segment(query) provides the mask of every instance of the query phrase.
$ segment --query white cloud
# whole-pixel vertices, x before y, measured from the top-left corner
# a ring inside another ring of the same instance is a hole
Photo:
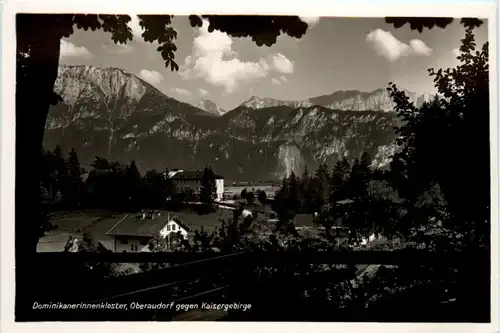
[[[116,44],[112,43],[114,44],[104,44],[103,47],[104,49],[109,50],[110,53],[119,54],[128,54],[132,52],[135,48],[134,46],[127,44]]]
[[[403,56],[408,54],[411,48],[406,44],[400,41],[396,38],[390,32],[378,29],[372,31],[366,36],[366,40],[372,47],[378,55],[386,58],[390,61],[394,61]]]
[[[272,83],[276,85],[280,85],[282,83],[279,79],[275,78],[272,78]]]
[[[280,79],[281,82],[286,83],[288,82],[288,80],[285,76],[281,76]]]
[[[197,36],[194,38],[193,45],[192,55],[186,57],[184,63],[181,67],[179,73],[183,79],[202,79],[213,85],[223,87],[226,93],[230,94],[236,90],[239,85],[267,76],[270,66],[263,58],[256,62],[244,61],[236,58],[236,54],[232,49],[233,40],[226,34],[219,31],[208,32],[208,23],[204,22],[202,27],[197,30]]]
[[[85,47],[81,46],[76,46],[72,43],[65,40],[61,40],[60,45],[60,56],[63,57],[81,57],[86,58],[88,59],[93,57],[93,56]]]
[[[288,74],[290,74],[294,72],[294,66],[293,64],[287,57],[280,53],[278,53],[272,57],[272,62],[274,69],[281,73]]]
[[[460,56],[461,54],[460,48],[456,48],[452,50],[452,54],[456,57]]]
[[[181,88],[174,88],[170,90],[180,96],[185,97],[191,97],[192,95],[192,93],[188,90]]]
[[[432,53],[432,49],[427,46],[423,41],[416,39],[414,39],[410,41],[409,44],[415,54],[428,56]]]
[[[401,57],[411,55],[430,55],[432,51],[423,41],[416,39],[410,41],[409,45],[400,41],[395,37],[393,36],[391,32],[379,29],[375,29],[366,35],[366,40],[379,56],[383,56],[390,61],[395,61]]]
[[[206,96],[210,93],[208,91],[202,88],[199,88],[198,90],[200,95],[202,96]]]
[[[315,26],[319,22],[320,18],[321,17],[299,17],[303,22],[307,23],[309,28],[311,28]]]
[[[131,20],[128,24],[129,27],[131,28],[133,36],[134,36],[134,40],[142,40],[142,34],[144,31],[140,25],[138,16],[136,15],[129,14],[130,18],[131,16]]]
[[[164,80],[164,78],[162,74],[155,70],[151,70],[142,69],[139,73],[139,77],[146,81],[147,82],[153,85],[155,85],[159,83]]]

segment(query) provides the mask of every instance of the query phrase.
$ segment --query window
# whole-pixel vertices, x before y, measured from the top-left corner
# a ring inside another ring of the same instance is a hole
[[[120,243],[123,244],[128,244],[128,240],[123,238],[121,240],[120,238]]]
[[[169,225],[168,224],[166,230],[169,231],[171,230],[171,226]]]
[[[131,251],[138,251],[138,246],[135,244],[131,244]]]
[[[176,224],[172,224],[172,230],[174,230],[175,232],[176,228]]]

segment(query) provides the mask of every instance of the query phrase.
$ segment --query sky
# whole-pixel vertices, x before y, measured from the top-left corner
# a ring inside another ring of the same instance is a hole
[[[200,28],[191,28],[187,16],[175,16],[171,24],[178,34],[175,59],[181,69],[175,73],[166,68],[156,44],[143,42],[137,16],[131,14],[132,20],[130,25],[135,39],[123,46],[112,43],[110,33],[77,31],[68,38],[61,41],[61,64],[121,68],[145,80],[170,97],[195,105],[204,99],[212,100],[227,111],[234,108],[252,96],[271,97],[283,100],[301,100],[342,90],[357,90],[369,92],[387,86],[388,82],[394,82],[400,87],[418,93],[435,93],[435,87],[426,69],[455,67],[458,63],[456,59],[457,50],[464,35],[464,29],[457,19],[445,29],[437,28],[420,32],[411,30],[407,25],[396,30],[381,18],[321,18],[315,17],[301,18],[310,25],[305,35],[299,39],[283,35],[278,38],[277,43],[270,47],[263,46],[259,47],[248,38],[232,38],[221,32],[208,32],[206,23]],[[478,48],[487,40],[487,23],[475,31]]]

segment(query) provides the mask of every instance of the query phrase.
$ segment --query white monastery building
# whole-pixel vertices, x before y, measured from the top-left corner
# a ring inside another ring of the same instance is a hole
[[[169,172],[167,176],[171,179],[179,192],[185,191],[190,188],[194,194],[200,194],[201,182],[203,175],[203,171],[199,170],[193,171],[174,170]],[[215,174],[216,190],[216,197],[219,201],[223,199],[224,189],[224,177]]]

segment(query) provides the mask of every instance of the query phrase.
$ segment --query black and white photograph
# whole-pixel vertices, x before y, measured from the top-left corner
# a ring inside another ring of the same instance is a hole
[[[147,12],[99,12],[97,5],[93,12],[16,12],[11,52],[15,57],[15,93],[12,112],[15,116],[15,176],[13,170],[15,217],[12,221],[13,294],[14,322],[194,322],[448,323],[497,324],[496,280],[492,274],[498,263],[496,230],[497,170],[496,104],[497,92],[492,94],[496,57],[494,14],[470,9],[461,16],[429,10],[428,16],[403,15],[337,15],[333,9],[323,16],[280,14]]]

